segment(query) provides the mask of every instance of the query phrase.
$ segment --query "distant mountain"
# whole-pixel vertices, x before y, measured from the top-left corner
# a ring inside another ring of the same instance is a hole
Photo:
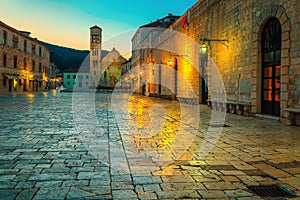
[[[57,65],[61,72],[63,72],[67,69],[73,68],[77,69],[80,68],[81,65],[84,60],[88,55],[89,54],[89,50],[78,50],[66,47],[64,47],[40,41],[43,44],[50,50],[50,62],[54,62]],[[102,56],[106,55],[109,51],[102,50]]]

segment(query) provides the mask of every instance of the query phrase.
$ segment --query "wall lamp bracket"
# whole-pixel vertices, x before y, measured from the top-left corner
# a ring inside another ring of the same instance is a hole
[[[206,43],[210,44],[210,42],[219,42],[228,48],[229,47],[227,43],[228,43],[228,40],[226,39],[209,39],[200,35],[199,40],[203,42],[208,42]]]

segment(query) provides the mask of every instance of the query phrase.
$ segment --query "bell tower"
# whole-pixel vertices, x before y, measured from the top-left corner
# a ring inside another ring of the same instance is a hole
[[[101,72],[101,60],[102,40],[102,29],[96,25],[92,27],[90,27],[90,70],[91,82],[91,86],[92,88],[96,88],[99,84]]]

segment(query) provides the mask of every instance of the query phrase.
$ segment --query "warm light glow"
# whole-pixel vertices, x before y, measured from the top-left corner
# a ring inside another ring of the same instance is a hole
[[[18,85],[18,83],[16,79],[12,79],[14,80],[14,88],[16,89]]]
[[[155,68],[155,64],[153,60],[152,65],[152,69],[154,72]]]
[[[203,43],[200,48],[200,53],[202,54],[206,54],[207,52],[207,45],[204,43]]]
[[[170,57],[168,61],[168,65],[171,66],[173,66],[173,59]]]
[[[128,107],[128,111],[131,115],[135,116],[134,118],[135,124],[139,129],[143,128],[149,124],[150,123],[150,119],[148,113],[149,108],[146,108],[142,105],[144,104],[138,104],[138,105],[136,108],[134,102],[135,100],[133,96],[131,99],[133,101],[130,101]],[[138,100],[142,103],[146,103],[146,102],[142,100]]]
[[[151,132],[152,128],[151,128],[157,120],[155,118],[151,118],[150,113],[151,107],[156,103],[150,100],[145,101],[144,99],[138,99],[138,105],[136,99],[133,95],[130,99],[128,106],[128,112],[134,121],[136,126],[141,132],[141,137],[136,135],[133,139],[138,146],[139,144],[138,148],[145,150],[153,150],[153,148],[158,148],[158,147],[164,151],[164,153],[169,152],[171,153],[174,147],[172,147],[172,142],[176,135],[178,128],[179,130],[180,123],[176,121],[177,122],[164,121],[164,123],[161,130],[157,132],[149,134],[147,130]],[[166,109],[166,114],[169,115],[174,112],[171,107]],[[156,124],[159,126],[161,124]],[[147,106],[144,105],[147,104]]]

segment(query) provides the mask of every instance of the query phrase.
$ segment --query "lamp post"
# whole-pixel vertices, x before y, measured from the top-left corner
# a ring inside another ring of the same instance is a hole
[[[207,82],[205,66],[207,65],[208,59],[208,47],[206,43],[204,41],[200,47],[199,51],[200,55],[200,64],[201,78],[200,76],[201,82],[201,102],[202,104],[206,104],[208,99],[208,91]]]

